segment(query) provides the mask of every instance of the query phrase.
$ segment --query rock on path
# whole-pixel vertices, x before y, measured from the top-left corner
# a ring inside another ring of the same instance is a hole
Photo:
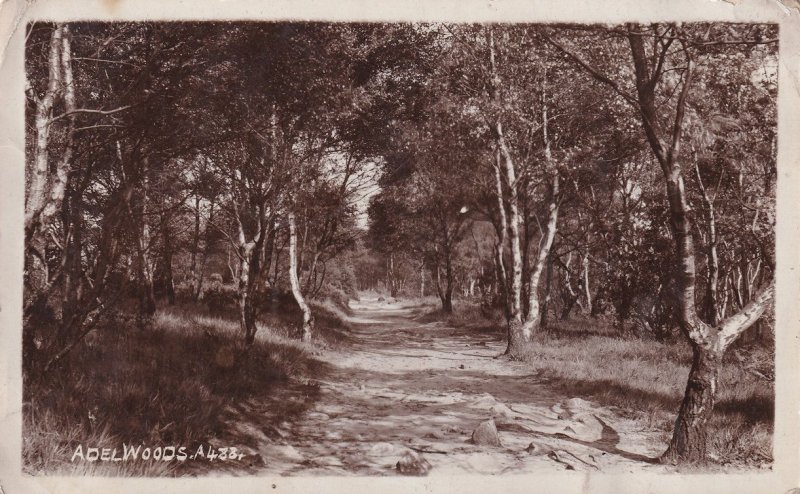
[[[655,457],[662,449],[658,431],[641,431],[641,425],[622,418],[613,411],[582,399],[557,395],[522,363],[494,358],[503,352],[501,337],[449,327],[442,323],[421,323],[416,320],[418,309],[393,302],[366,300],[353,304],[352,335],[354,342],[340,352],[327,351],[322,357],[333,369],[319,383],[319,393],[311,409],[291,419],[279,438],[251,435],[263,460],[263,470],[257,473],[291,475],[433,475],[468,473],[490,474],[548,472],[563,470],[618,472],[660,471],[666,468],[646,462],[647,457]],[[255,422],[250,429],[265,428]]]

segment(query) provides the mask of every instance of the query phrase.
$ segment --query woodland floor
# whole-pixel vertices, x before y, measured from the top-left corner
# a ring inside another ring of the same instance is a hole
[[[320,378],[272,396],[270,401],[294,412],[276,415],[271,404],[251,399],[229,407],[227,432],[218,442],[236,442],[247,455],[232,473],[286,475],[397,475],[396,463],[409,449],[422,455],[431,465],[430,475],[461,473],[490,474],[548,472],[563,470],[615,472],[664,471],[667,467],[652,462],[665,448],[659,432],[625,417],[613,409],[554,391],[525,364],[498,357],[505,350],[501,334],[455,328],[443,322],[423,322],[421,307],[368,299],[352,303],[350,341],[319,356],[326,368]],[[487,419],[495,419],[501,443],[498,447],[473,444],[471,438],[474,428]]]

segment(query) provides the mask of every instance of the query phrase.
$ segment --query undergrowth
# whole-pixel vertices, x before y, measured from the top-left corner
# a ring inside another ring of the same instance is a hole
[[[194,305],[168,307],[157,311],[151,328],[145,330],[108,324],[92,333],[46,376],[25,376],[23,406],[23,469],[29,474],[46,474],[140,476],[185,475],[198,465],[188,461],[83,461],[76,453],[80,445],[82,455],[91,447],[117,449],[120,456],[123,445],[184,446],[190,450],[227,437],[234,441],[247,442],[247,438],[229,436],[228,421],[239,403],[273,401],[268,408],[276,413],[289,405],[281,402],[279,391],[290,386],[300,386],[324,372],[323,364],[312,356],[319,347],[340,343],[346,336],[346,309],[327,302],[313,302],[317,324],[316,341],[313,345],[299,343],[295,337],[298,314],[288,307],[277,315],[265,314],[260,321],[255,343],[245,352],[240,345],[242,337],[237,321],[228,314],[211,316],[207,310]],[[313,400],[313,389],[302,388],[302,396]]]

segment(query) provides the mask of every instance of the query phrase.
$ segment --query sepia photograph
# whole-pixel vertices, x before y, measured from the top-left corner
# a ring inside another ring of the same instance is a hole
[[[780,319],[776,303],[779,271],[789,274],[796,305],[796,262],[778,254],[778,222],[792,222],[776,201],[797,163],[779,163],[779,93],[792,88],[779,85],[785,28],[775,21],[580,21],[232,19],[76,19],[41,16],[20,22],[21,51],[20,141],[19,231],[1,231],[19,239],[19,346],[4,349],[20,362],[19,450],[11,451],[26,478],[363,477],[433,478],[647,475],[660,479],[773,475],[777,459],[776,380],[797,378],[797,368],[776,366],[776,355],[787,338],[796,356],[796,317]],[[797,429],[797,410],[783,409],[792,416],[781,427]],[[788,385],[787,401],[796,408],[797,385]]]

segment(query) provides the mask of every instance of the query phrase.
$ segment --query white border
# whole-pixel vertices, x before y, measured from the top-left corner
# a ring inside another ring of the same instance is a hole
[[[273,0],[266,2],[239,0],[52,0],[33,3],[22,0],[8,0],[0,6],[0,215],[0,358],[0,488],[5,492],[93,492],[136,493],[153,491],[176,492],[395,492],[399,493],[458,492],[623,492],[782,493],[800,485],[800,434],[798,388],[800,325],[800,256],[797,250],[800,234],[798,187],[800,180],[800,15],[773,0],[745,0],[737,4],[705,0],[638,1],[634,0],[557,0],[414,0],[371,2],[364,0]],[[23,246],[24,158],[23,26],[30,20],[257,20],[401,21],[506,22],[743,21],[780,23],[778,186],[777,297],[775,464],[771,472],[748,474],[597,474],[561,473],[494,477],[472,476],[413,478],[269,477],[178,479],[51,477],[33,477],[21,475],[21,326]]]

